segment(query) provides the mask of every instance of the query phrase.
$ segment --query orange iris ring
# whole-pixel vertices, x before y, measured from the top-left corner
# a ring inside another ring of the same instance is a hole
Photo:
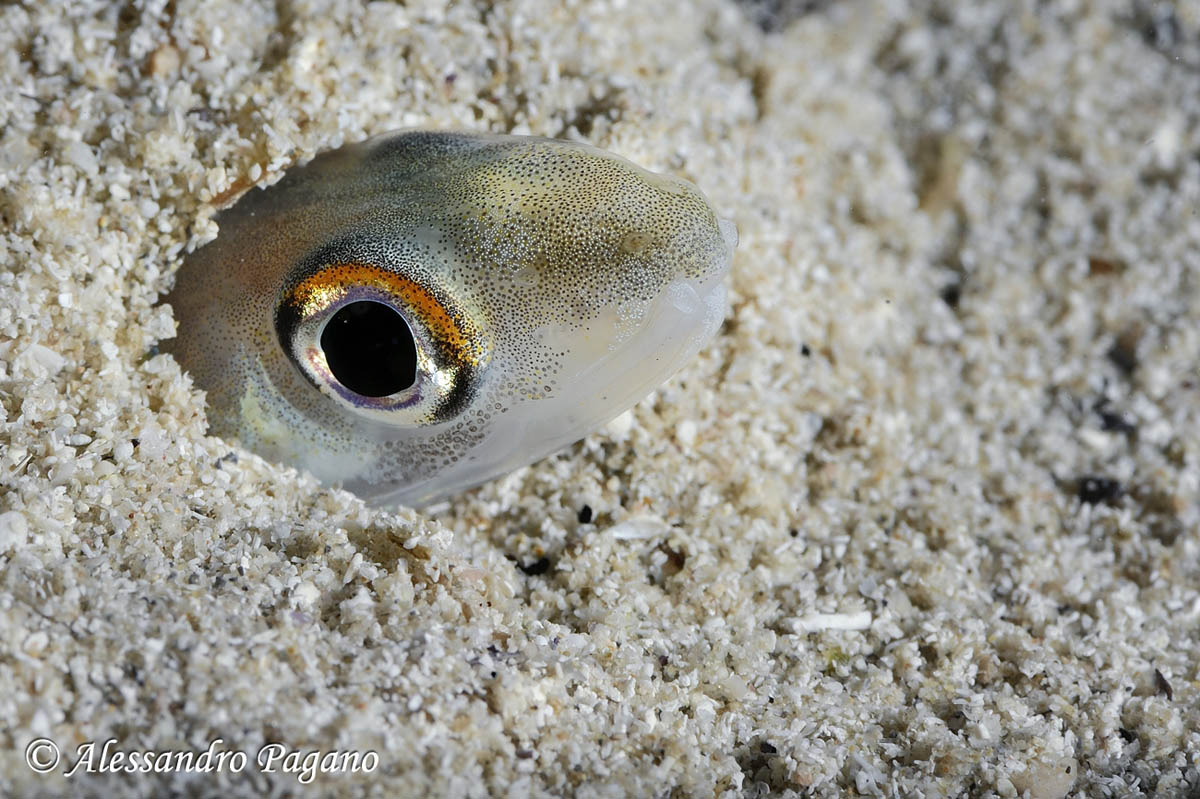
[[[488,362],[490,350],[480,328],[469,317],[450,308],[437,292],[406,276],[375,265],[359,262],[328,264],[285,291],[280,310],[293,320],[297,330],[319,323],[350,294],[376,295],[391,300],[405,317],[418,341],[418,361],[437,361],[437,372],[443,379],[435,379],[434,393],[443,396],[435,415],[451,412],[452,397],[463,393],[457,377],[476,374]],[[396,395],[381,398],[343,397],[348,402],[363,409],[373,407],[380,410],[412,404],[411,388]],[[325,380],[332,379],[322,356],[316,364],[311,357],[315,354],[292,346],[293,357],[298,361],[307,362],[309,369]],[[429,359],[420,344],[424,340],[437,352],[437,357]],[[448,376],[452,385],[442,385]]]
[[[487,350],[478,327],[466,316],[455,312],[432,290],[408,277],[372,264],[349,262],[328,265],[298,283],[288,292],[285,300],[301,319],[309,319],[329,308],[354,288],[373,288],[394,299],[402,309],[411,311],[448,363],[478,369],[486,359]]]

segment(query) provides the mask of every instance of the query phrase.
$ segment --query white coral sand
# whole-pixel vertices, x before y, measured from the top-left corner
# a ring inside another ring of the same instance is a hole
[[[1200,790],[1200,215],[1200,18],[1195,6],[1138,0],[793,2],[484,2],[205,2],[0,5],[0,795],[157,795],[488,796],[1182,796]],[[203,399],[156,344],[173,331],[171,309],[158,304],[186,248],[213,237],[216,205],[325,148],[409,125],[575,136],[696,182],[741,231],[728,322],[709,350],[618,425],[427,514],[367,511],[356,498],[206,436]],[[111,754],[243,752],[246,765],[163,774],[102,773],[103,758],[79,747],[112,739]],[[378,766],[309,775],[254,761],[272,740],[294,753],[376,752]]]

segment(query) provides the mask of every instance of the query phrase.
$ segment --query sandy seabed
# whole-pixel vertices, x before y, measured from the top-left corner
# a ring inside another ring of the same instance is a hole
[[[1200,5],[1146,0],[781,2],[235,2],[31,3],[0,6],[0,795],[9,796],[838,796],[925,797],[1200,796]],[[240,191],[340,143],[416,125],[577,137],[696,182],[741,231],[726,326],[697,360],[626,416],[571,449],[426,512],[382,511],[207,435],[203,396],[156,345],[174,332],[172,309],[159,303],[187,249],[215,236],[214,211]],[[126,753],[241,751],[245,767],[129,776],[80,745]],[[304,776],[254,762],[269,741],[295,753],[376,752],[377,767]]]

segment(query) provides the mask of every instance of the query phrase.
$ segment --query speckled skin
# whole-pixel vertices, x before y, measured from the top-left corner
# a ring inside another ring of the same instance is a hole
[[[254,190],[219,218],[219,238],[187,259],[168,298],[179,323],[178,337],[165,346],[206,392],[211,430],[271,459],[309,469],[322,480],[337,481],[371,501],[423,505],[543,456],[617,415],[666,379],[712,335],[724,314],[723,280],[737,236],[690,183],[648,172],[612,154],[585,145],[538,138],[442,132],[408,132],[384,136],[323,155],[266,190]],[[374,400],[356,396],[322,368],[321,325],[343,303],[363,297],[391,305],[406,319],[418,343],[418,384],[394,396]]]

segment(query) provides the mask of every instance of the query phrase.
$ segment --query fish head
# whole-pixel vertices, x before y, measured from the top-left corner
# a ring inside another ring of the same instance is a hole
[[[180,326],[176,339],[165,344],[207,395],[210,430],[270,459],[298,466],[377,503],[425,504],[524,465],[582,437],[637,402],[692,357],[720,326],[726,302],[723,278],[736,245],[736,232],[691,183],[642,169],[619,156],[582,144],[530,137],[418,131],[387,135],[320,156],[265,190],[253,190],[218,218],[220,236],[187,259],[168,298]]]

